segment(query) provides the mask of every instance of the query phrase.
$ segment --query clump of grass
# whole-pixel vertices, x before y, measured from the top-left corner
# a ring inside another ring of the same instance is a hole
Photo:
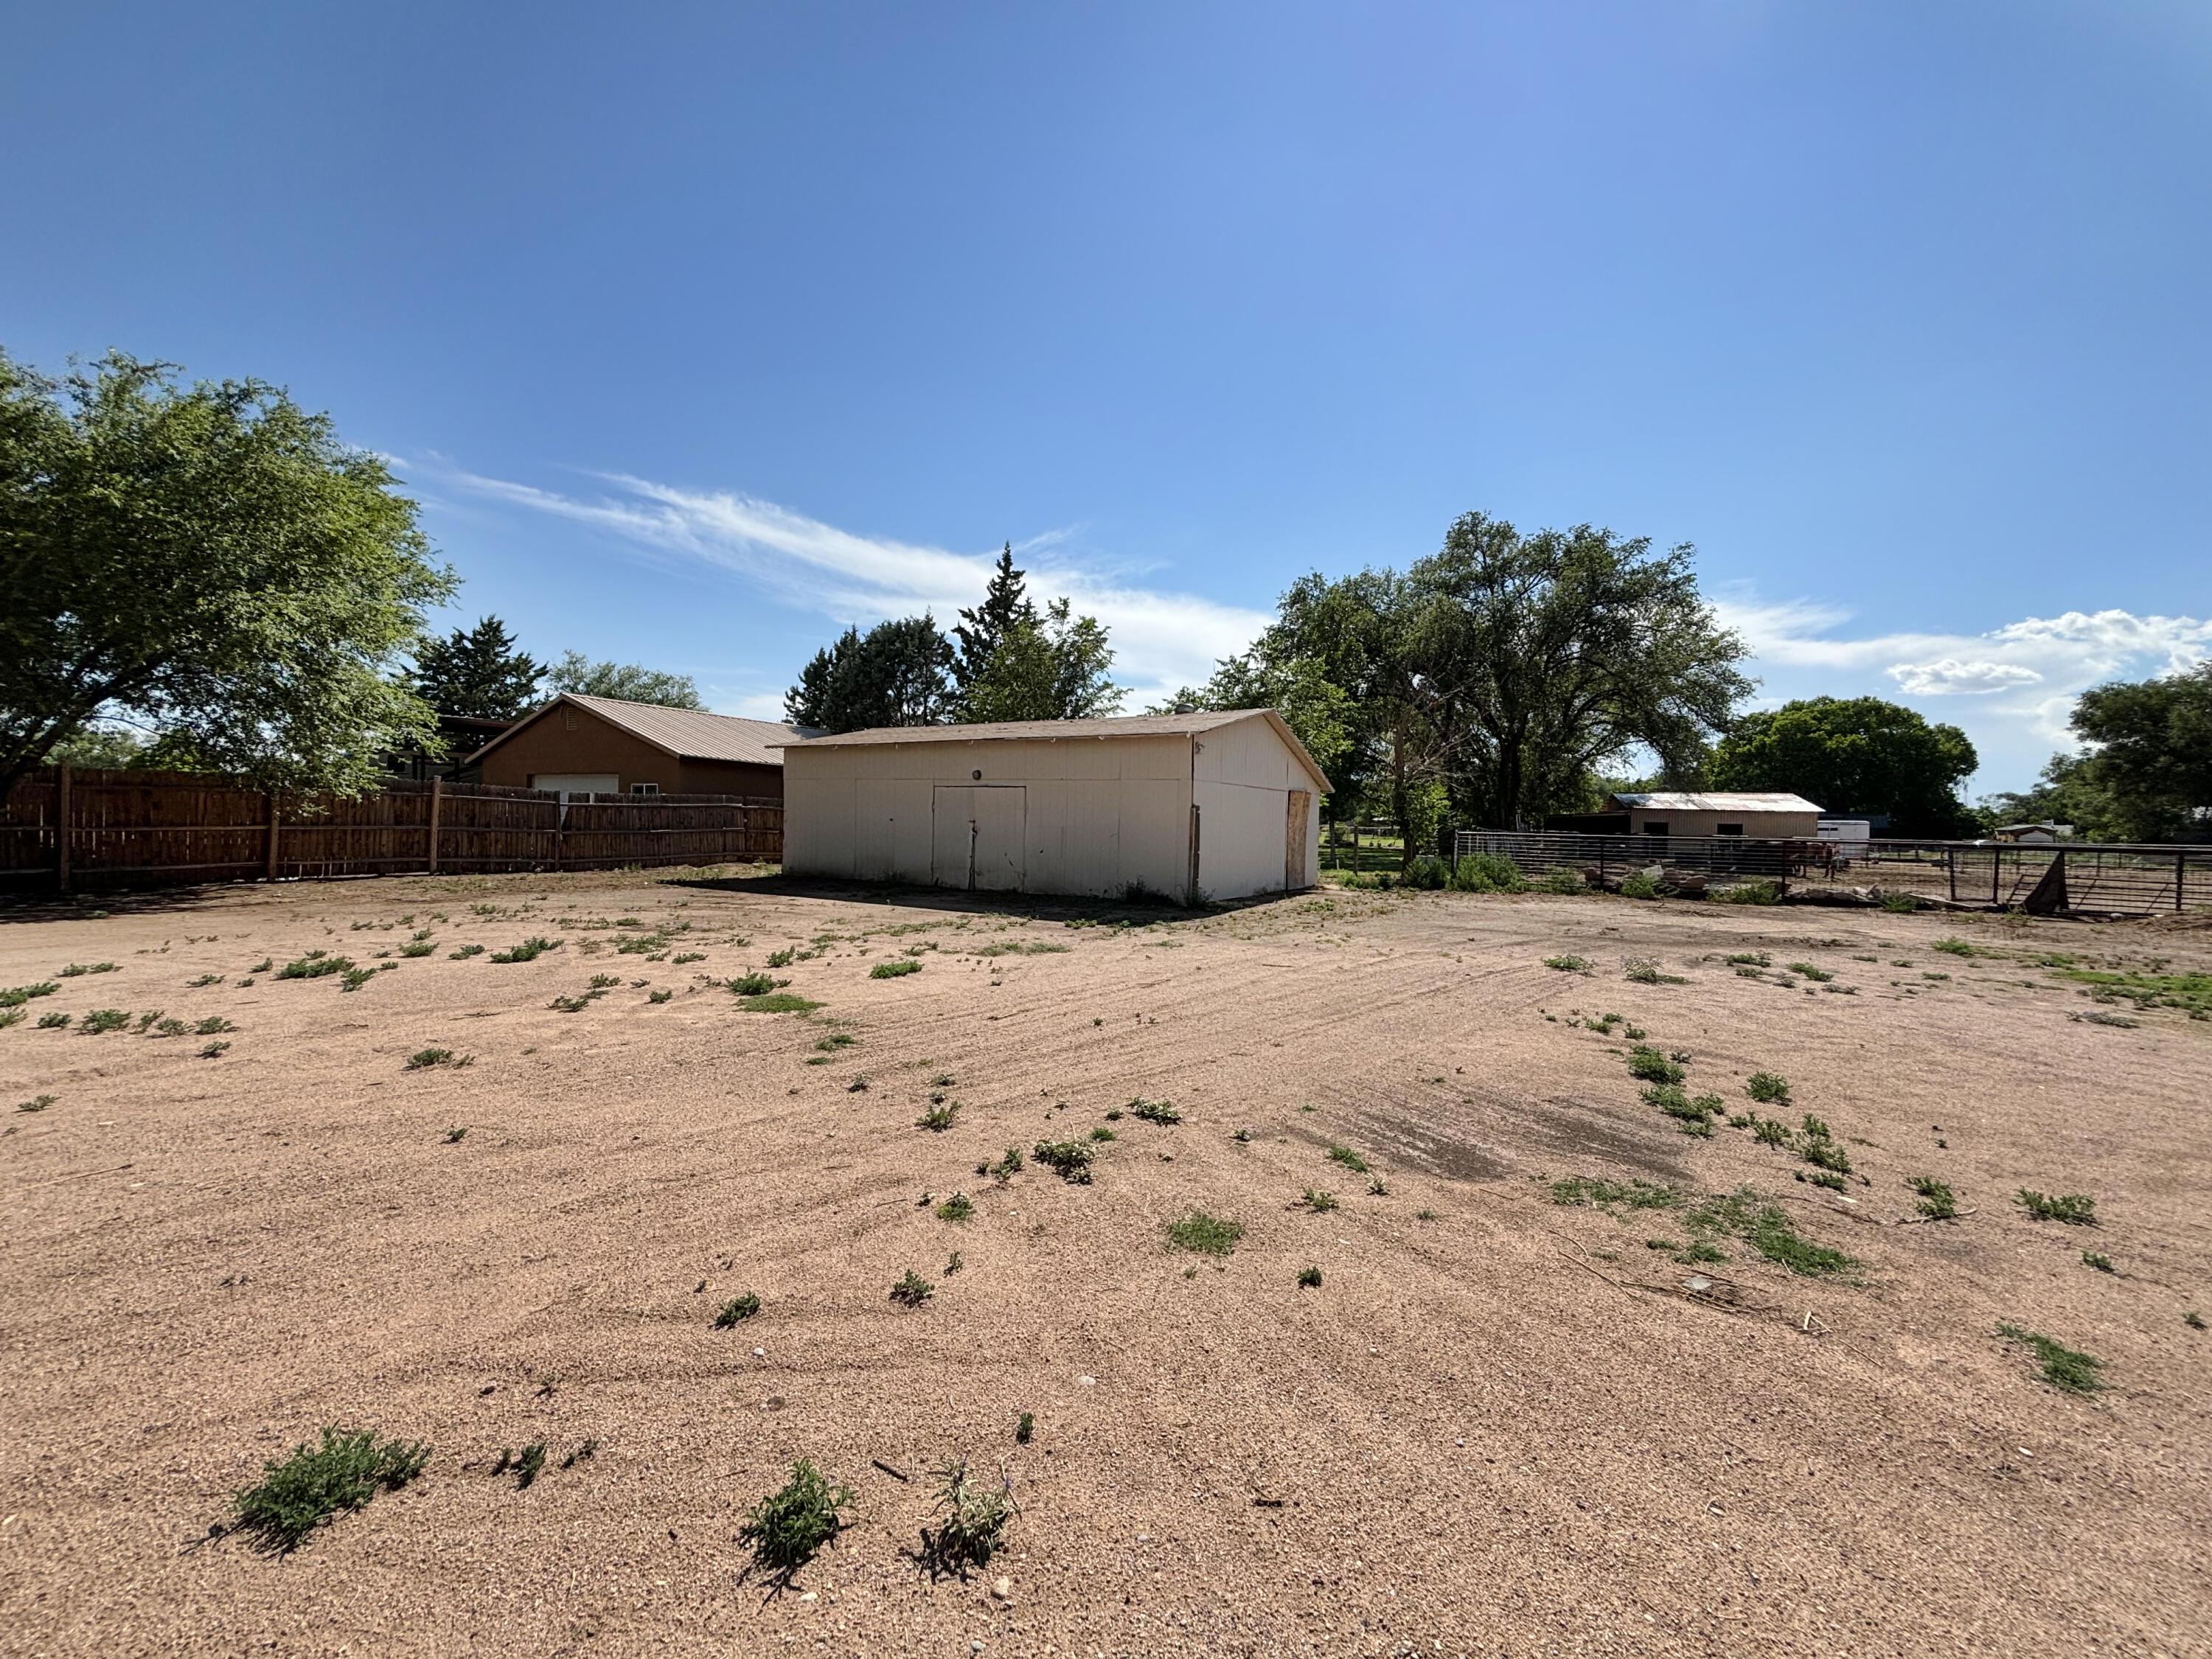
[[[1717,902],[1741,905],[1771,905],[1779,902],[1780,894],[1774,884],[1762,880],[1753,880],[1712,890],[1709,896]]]
[[[121,1029],[129,1024],[131,1016],[127,1011],[111,1009],[101,1009],[90,1012],[84,1016],[79,1028],[81,1033],[95,1036]]]
[[[2203,1330],[2207,1328],[2207,1322],[2201,1314],[2193,1310],[2185,1312],[2183,1318],[2185,1324],[2193,1329]]]
[[[2107,1274],[2114,1273],[2116,1270],[2109,1256],[2103,1254],[2084,1250],[2081,1254],[2081,1260],[2084,1265]]]
[[[1032,1147],[1032,1155],[1039,1164],[1053,1170],[1065,1181],[1072,1184],[1091,1184],[1093,1149],[1085,1143],[1073,1141],[1047,1142],[1040,1141]]]
[[[1009,1145],[1005,1150],[1001,1157],[996,1163],[985,1166],[984,1172],[1003,1182],[1023,1168],[1024,1155],[1019,1146]]]
[[[1824,1136],[1814,1136],[1808,1133],[1798,1150],[1802,1159],[1817,1169],[1841,1176],[1851,1173],[1852,1166],[1849,1157],[1841,1146]]]
[[[1786,964],[1790,970],[1798,974],[1807,980],[1818,982],[1830,981],[1835,977],[1833,974],[1812,963],[1800,962]]]
[[[404,957],[413,958],[426,957],[434,953],[435,945],[428,940],[418,940],[405,942],[399,948],[399,955]]]
[[[319,949],[288,963],[275,973],[279,980],[309,979],[348,974],[355,970],[355,965],[351,959],[343,956],[331,956]]]
[[[1633,1179],[1625,1183],[1599,1178],[1572,1176],[1553,1182],[1549,1190],[1553,1203],[1564,1206],[1596,1207],[1611,1210],[1620,1206],[1632,1210],[1680,1208],[1686,1200],[1675,1188]]]
[[[90,964],[69,963],[58,971],[58,977],[73,977],[117,971],[118,965],[112,962],[101,962]],[[252,971],[266,971],[270,962],[265,958],[261,966]]]
[[[2022,1188],[2015,1194],[2014,1202],[2027,1210],[2033,1218],[2039,1220],[2056,1220],[2068,1224],[2096,1225],[2095,1198],[2086,1194],[2047,1195],[2038,1191]]]
[[[1622,880],[1619,890],[1622,896],[1640,900],[1657,900],[1662,895],[1658,883],[1646,872],[1638,870]]]
[[[740,998],[765,995],[787,984],[788,981],[780,981],[763,972],[756,972],[728,979],[724,983],[726,988]]]
[[[870,979],[886,980],[920,972],[923,964],[909,958],[876,963],[870,969]]]
[[[933,1295],[934,1285],[910,1268],[890,1288],[890,1298],[901,1305],[911,1309],[919,1308]]]
[[[1594,963],[1579,955],[1565,954],[1544,958],[1544,965],[1557,971],[1589,975],[1595,972]]]
[[[763,1305],[761,1297],[749,1291],[720,1304],[714,1321],[714,1328],[726,1329],[758,1314]]]
[[[1552,872],[1535,884],[1534,890],[1560,896],[1582,894],[1588,890],[1584,878],[1579,872],[1572,869],[1561,869]]]
[[[672,989],[665,988],[648,992],[647,1003],[653,1005],[665,1005],[672,1000],[674,994]]]
[[[1018,1443],[1025,1444],[1030,1443],[1033,1436],[1035,1422],[1034,1414],[1027,1410],[1019,1413],[1017,1423],[1015,1437]]]
[[[444,1138],[447,1144],[458,1144],[465,1139],[469,1132],[467,1126],[453,1126],[446,1130]]]
[[[377,970],[374,969],[356,967],[347,969],[342,976],[341,993],[355,993],[375,976]]]
[[[1704,1139],[1713,1133],[1711,1119],[1725,1109],[1720,1097],[1711,1094],[1692,1097],[1678,1085],[1656,1084],[1647,1086],[1643,1092],[1644,1100],[1682,1124],[1684,1132]]]
[[[1142,1121],[1162,1125],[1177,1124],[1182,1121],[1182,1115],[1172,1104],[1165,1101],[1153,1101],[1139,1097],[1132,1099],[1127,1104],[1131,1115]]]
[[[1947,1220],[1955,1218],[1957,1212],[1955,1196],[1949,1184],[1932,1176],[1923,1175],[1911,1177],[1907,1183],[1918,1197],[1917,1208],[1923,1215],[1932,1220]]]
[[[805,1013],[823,1006],[821,1003],[787,991],[740,997],[737,1006],[740,1012],[763,1013]]]
[[[432,1047],[418,1050],[408,1057],[404,1068],[409,1070],[425,1069],[453,1063],[455,1059],[454,1050],[445,1048]]]
[[[1317,1266],[1309,1265],[1302,1269],[1297,1275],[1297,1283],[1300,1288],[1320,1288],[1322,1283],[1322,1273]]]
[[[263,1547],[281,1553],[295,1550],[317,1528],[341,1511],[361,1509],[380,1491],[396,1491],[420,1475],[432,1450],[426,1443],[380,1439],[373,1431],[323,1427],[319,1445],[299,1444],[287,1459],[266,1462],[262,1481],[235,1494],[240,1527],[257,1534]]]
[[[854,1502],[855,1493],[847,1486],[831,1483],[809,1459],[797,1461],[786,1484],[747,1510],[738,1540],[752,1547],[756,1565],[786,1583],[825,1545],[833,1540],[843,1524],[839,1511]]]
[[[32,1100],[18,1103],[14,1109],[20,1113],[33,1113],[41,1112],[55,1103],[58,1097],[51,1094],[40,1094]]]
[[[70,1024],[71,1015],[59,1011],[53,1011],[41,1016],[37,1023],[38,1029],[60,1029],[67,1027]]]
[[[1630,981],[1648,984],[1682,984],[1687,982],[1684,976],[1665,974],[1657,960],[1650,958],[1629,958],[1624,965],[1624,977]]]
[[[849,1032],[837,1031],[824,1036],[815,1043],[816,1049],[827,1053],[831,1053],[855,1044],[859,1039]]]
[[[1339,1207],[1339,1201],[1334,1193],[1308,1186],[1303,1189],[1299,1203],[1308,1209],[1316,1212],[1333,1211]]]
[[[1762,1256],[1802,1276],[1825,1277],[1848,1271],[1859,1264],[1844,1252],[1810,1242],[1796,1233],[1788,1216],[1778,1206],[1761,1202],[1747,1188],[1730,1195],[1708,1198],[1684,1212],[1684,1225],[1700,1236],[1724,1233],[1741,1238]]]
[[[1193,1211],[1183,1218],[1165,1224],[1167,1248],[1218,1256],[1228,1256],[1243,1235],[1243,1226],[1236,1221],[1220,1218],[1201,1211]]]
[[[1956,938],[1946,938],[1935,941],[1931,949],[1963,958],[1971,958],[1984,953],[1970,942]]]
[[[975,1206],[971,1196],[962,1191],[956,1191],[946,1199],[936,1206],[934,1212],[941,1220],[963,1224],[973,1217]]]
[[[595,975],[591,979],[587,988],[596,991],[601,991],[618,987],[622,982],[619,975]]]
[[[1785,1077],[1771,1072],[1759,1072],[1751,1075],[1746,1081],[1746,1092],[1751,1099],[1764,1104],[1788,1105],[1790,1098],[1790,1085]]]
[[[59,988],[57,981],[49,981],[33,984],[0,989],[0,1007],[18,1007],[33,998],[54,994]],[[221,979],[219,975],[212,975],[191,982],[195,987]]]
[[[493,963],[524,963],[532,961],[546,952],[560,946],[563,941],[559,939],[549,939],[540,936],[532,936],[505,951],[492,952],[488,959]]]
[[[1102,1126],[1092,1127],[1089,1133],[1089,1137],[1092,1141],[1102,1143],[1113,1141],[1118,1138],[1112,1129]]]
[[[2098,1374],[2105,1363],[2082,1352],[2073,1350],[2047,1337],[2008,1322],[2001,1322],[1996,1328],[2001,1336],[2021,1343],[2031,1349],[2039,1361],[2044,1380],[2069,1391],[2087,1394],[2098,1391],[2104,1386]]]
[[[210,1016],[197,1022],[191,1028],[191,1035],[213,1036],[234,1031],[237,1029],[234,1024],[220,1016]]]
[[[214,1059],[221,1057],[232,1045],[229,1042],[219,1040],[206,1044],[198,1053],[198,1057],[204,1059]]]
[[[1905,914],[1917,912],[1921,907],[1919,899],[1912,894],[1900,891],[1891,891],[1885,894],[1880,907],[1886,912]]]
[[[966,1458],[939,1465],[933,1471],[941,1484],[934,1504],[944,1518],[934,1530],[923,1529],[921,1559],[933,1573],[956,1573],[964,1577],[969,1569],[984,1566],[1002,1545],[1005,1529],[1019,1513],[1007,1474],[1002,1468],[995,1486],[971,1477]]]
[[[1326,1157],[1356,1173],[1365,1174],[1370,1172],[1370,1166],[1364,1158],[1354,1150],[1346,1146],[1332,1145],[1328,1148]]]
[[[1654,1048],[1639,1045],[1632,1049],[1627,1058],[1627,1066],[1631,1076],[1647,1082],[1667,1085],[1680,1085],[1686,1075],[1682,1066],[1666,1054]]]
[[[954,1124],[960,1103],[957,1102],[946,1102],[933,1105],[916,1120],[916,1127],[933,1132],[942,1132],[951,1127]]]
[[[580,1462],[588,1461],[594,1456],[600,1444],[597,1437],[587,1437],[562,1460],[560,1467],[565,1470],[572,1468]]]
[[[1776,1119],[1754,1120],[1752,1127],[1755,1139],[1762,1144],[1778,1146],[1789,1145],[1793,1138],[1793,1133],[1787,1125]]]
[[[448,953],[448,959],[456,960],[466,959],[483,953],[487,948],[483,944],[466,944]]]

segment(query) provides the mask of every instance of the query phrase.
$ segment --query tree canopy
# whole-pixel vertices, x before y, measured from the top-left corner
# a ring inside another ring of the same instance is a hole
[[[1796,792],[1832,814],[1888,814],[1890,832],[1905,836],[1972,834],[1978,823],[1959,798],[1958,787],[1979,764],[1974,748],[1960,727],[1929,722],[1910,708],[1872,697],[1845,699],[1820,696],[1744,716],[1717,748],[1706,769],[1707,782],[1718,789]]]
[[[570,650],[545,672],[547,681],[554,691],[695,710],[705,708],[691,677],[608,661],[593,662],[580,651]]]
[[[414,684],[418,693],[441,714],[478,719],[515,720],[535,704],[545,667],[515,648],[515,642],[498,617],[487,615],[472,629],[456,629],[446,638],[429,638],[416,650]]]
[[[1041,617],[1026,605],[1005,629],[980,671],[963,693],[958,716],[963,722],[1091,719],[1118,713],[1124,694],[1109,675],[1114,655],[1104,628],[1092,617],[1073,617],[1068,599],[1052,601]]]
[[[795,725],[833,732],[942,723],[950,711],[953,647],[927,612],[922,617],[884,622],[865,634],[851,627],[831,646],[816,653],[786,696],[786,718]]]
[[[0,792],[94,721],[124,720],[161,734],[170,750],[276,789],[360,791],[376,782],[384,751],[437,742],[434,710],[397,673],[401,657],[419,641],[424,613],[453,590],[382,458],[341,443],[328,416],[304,412],[281,390],[254,380],[179,385],[175,366],[112,353],[88,371],[50,380],[0,354]]]
[[[2051,819],[2071,823],[2087,838],[2144,842],[2199,842],[2212,839],[2212,663],[2141,682],[2119,682],[2093,688],[2080,696],[2070,721],[2073,731],[2096,748],[2079,754],[2054,756],[2036,787],[2027,792],[1994,796],[1983,802],[1985,815],[1996,823]]]

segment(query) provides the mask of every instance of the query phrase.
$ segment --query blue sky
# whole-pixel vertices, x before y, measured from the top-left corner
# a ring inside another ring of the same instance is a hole
[[[1977,789],[2022,785],[2059,740],[2073,691],[2212,654],[2212,9],[2185,3],[1752,3],[986,6],[123,5],[11,8],[0,70],[0,344],[45,368],[113,345],[209,375],[261,374],[397,459],[465,586],[453,621],[496,611],[541,657],[570,647],[695,674],[718,708],[773,715],[799,664],[846,623],[971,601],[1000,543],[1109,623],[1139,702],[1243,645],[1293,576],[1422,557],[1462,510],[1696,543],[1705,586],[1756,647],[1764,697],[1877,692],[1966,726],[1984,755]]]

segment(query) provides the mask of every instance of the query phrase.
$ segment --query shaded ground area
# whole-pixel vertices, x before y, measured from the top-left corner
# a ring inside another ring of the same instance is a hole
[[[2212,1223],[2203,1127],[2212,1024],[2082,975],[2201,972],[2212,936],[2187,927],[2032,925],[1577,898],[1333,893],[1198,918],[650,875],[387,881],[228,890],[125,908],[26,911],[0,927],[0,987],[53,985],[1,1033],[0,1651],[279,1652],[1585,1653],[2203,1652],[2208,1408]],[[228,1532],[233,1492],[326,1423],[431,1442],[425,1473],[272,1559]],[[857,1491],[844,1534],[771,1597],[735,1537],[744,1511],[805,1455]],[[1022,1509],[1000,1555],[966,1582],[917,1568],[933,1463],[1007,1469]],[[2004,1322],[2101,1359],[2102,1393],[2055,1389]],[[1094,1148],[1091,1184],[976,1167],[1060,1139]],[[1243,1224],[1226,1258],[1170,1251],[1165,1225],[1198,1210]],[[758,972],[820,1006],[808,1013],[750,1013],[720,981]],[[1790,1237],[1855,1265],[1808,1278],[1761,1253],[1768,1209]],[[2095,1197],[2095,1227],[2031,1219],[2018,1188]],[[1638,1042],[1682,1071],[1683,1116],[1628,1072]],[[1959,1218],[1926,1220],[1917,1176],[1948,1186]],[[316,951],[367,972],[278,978]],[[533,1443],[549,1456],[526,1489],[501,1458]],[[887,1293],[909,1268],[935,1286],[916,1309]],[[761,1312],[718,1330],[716,1309],[750,1291]],[[1759,1073],[1787,1079],[1786,1104],[1747,1095]],[[1134,1118],[1134,1097],[1172,1102],[1178,1124]]]

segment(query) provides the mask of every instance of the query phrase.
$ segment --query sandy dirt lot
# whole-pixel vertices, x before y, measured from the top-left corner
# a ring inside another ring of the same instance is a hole
[[[11,1654],[2176,1654],[2211,1652],[2212,1336],[2184,1317],[2212,1308],[2212,1024],[2154,1010],[2115,1025],[2037,952],[2203,967],[2207,933],[1575,898],[1334,893],[1189,919],[647,874],[253,887],[0,914],[0,987],[56,982],[0,1035],[0,1650]],[[226,1526],[235,1492],[325,1423],[368,1426],[434,1445],[424,1475],[273,1558]],[[1703,1139],[1644,1100],[1625,1059],[1632,1024],[1734,1115],[1822,1119],[1852,1170],[1838,1193],[1799,1179],[1817,1168],[1722,1121]],[[804,1455],[855,1489],[846,1531],[781,1594],[746,1569],[741,1516]],[[1009,1475],[1022,1509],[997,1559],[965,1581],[920,1570],[933,1464],[958,1455]],[[1687,1204],[1747,1188],[1853,1267],[1796,1275],[1735,1231],[1686,1226]],[[781,952],[812,1014],[745,1012],[719,983]],[[1048,1139],[1096,1146],[1091,1183],[975,1167]],[[2004,1321],[2102,1360],[2102,1393],[2053,1388]],[[1559,1204],[1552,1184],[1574,1176],[1676,1188],[1685,1207]],[[1166,1224],[1200,1209],[1244,1229],[1224,1259],[1168,1249]],[[316,949],[378,969],[358,990],[271,971]],[[2031,1219],[2017,1188],[2095,1196],[2096,1227]],[[1949,1183],[1961,1218],[1920,1222],[1915,1176]],[[550,1461],[526,1490],[500,1456],[536,1442]],[[1788,1106],[1754,1106],[1748,1077],[1786,1075]],[[914,1310],[887,1294],[909,1268],[936,1286]],[[532,934],[563,941],[532,962],[489,959]],[[916,1127],[933,1092],[959,1104],[949,1129]],[[714,1310],[749,1291],[759,1315],[717,1330]],[[1127,1115],[1134,1097],[1173,1103],[1176,1125]],[[430,1047],[474,1063],[408,1069]]]

